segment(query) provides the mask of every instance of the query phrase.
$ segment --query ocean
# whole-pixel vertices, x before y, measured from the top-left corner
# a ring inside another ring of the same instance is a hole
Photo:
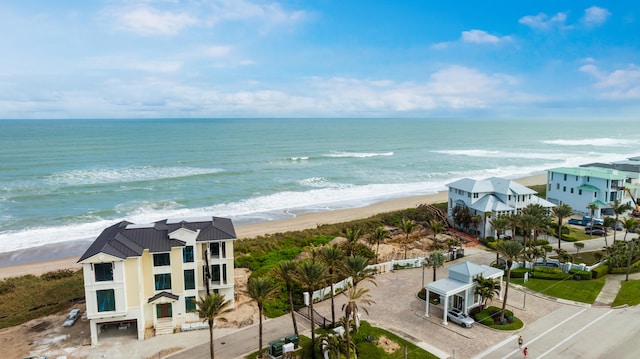
[[[49,245],[93,240],[105,227],[124,219],[139,224],[168,218],[215,216],[230,217],[238,225],[290,218],[305,213],[359,207],[396,198],[434,193],[446,189],[445,184],[464,177],[483,178],[494,176],[516,178],[543,173],[548,168],[621,160],[640,155],[640,127],[632,121],[601,120],[448,119],[168,119],[94,120],[0,120],[0,254]]]

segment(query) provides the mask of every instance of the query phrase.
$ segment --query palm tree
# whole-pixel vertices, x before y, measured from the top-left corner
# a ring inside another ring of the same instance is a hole
[[[499,241],[496,245],[496,249],[505,259],[507,263],[507,276],[503,302],[501,312],[501,321],[504,321],[505,308],[507,303],[509,283],[510,283],[511,266],[517,261],[522,253],[524,248],[519,242],[515,241]]]
[[[315,339],[315,332],[314,311],[313,306],[314,302],[313,295],[314,291],[322,285],[326,278],[326,267],[321,263],[316,263],[308,260],[302,262],[300,266],[297,267],[296,279],[308,294],[309,298],[309,303],[311,327],[311,334],[312,346],[314,349],[316,344]],[[312,357],[315,358],[315,351],[313,351]]]
[[[617,227],[617,223],[620,223],[619,216],[625,212],[630,210],[633,208],[630,204],[626,203],[625,204],[621,204],[619,200],[616,199],[611,205],[615,215],[614,235],[614,242],[616,241]]]
[[[568,217],[572,215],[573,211],[571,207],[568,204],[564,203],[552,208],[553,215],[557,218],[558,222],[558,229],[557,233],[558,241],[558,248],[561,248],[562,230],[563,223],[563,219]]]
[[[505,217],[507,220],[509,224],[509,226],[511,230],[511,239],[515,240],[517,232],[517,230],[520,224],[521,216],[521,215],[515,213],[511,213],[513,214],[510,214]]]
[[[368,311],[366,307],[357,304],[359,302],[364,305],[370,305],[376,302],[369,298],[371,297],[368,293],[369,289],[362,288],[356,289],[355,287],[351,287],[345,294],[347,297],[347,302],[342,307],[345,313],[345,320],[347,324],[353,319],[354,324],[354,332],[357,332],[359,325],[358,313],[361,308],[368,316]],[[349,337],[350,327],[348,324],[345,331],[347,344],[350,342]],[[351,358],[349,350],[347,352],[347,359]]]
[[[248,280],[247,287],[247,295],[253,299],[257,303],[259,311],[259,344],[258,357],[262,359],[262,350],[263,328],[262,319],[264,311],[264,304],[273,294],[277,288],[274,282],[269,277],[252,277]]]
[[[433,268],[433,280],[435,283],[436,279],[436,275],[437,269],[443,266],[444,266],[445,262],[446,262],[446,258],[444,254],[440,252],[431,252],[428,258],[428,266]]]
[[[615,240],[615,235],[617,224],[618,222],[613,218],[609,216],[606,216],[603,220],[603,224],[605,228],[608,228],[613,227],[614,229],[614,242]],[[605,246],[606,247],[608,247],[608,243],[607,239],[608,231],[605,230],[604,234]]]
[[[368,267],[369,263],[367,258],[360,256],[356,256],[354,257],[346,257],[344,262],[342,270],[343,274],[347,277],[351,277],[353,282],[353,288],[357,287],[358,283],[364,281],[368,281],[376,285],[375,280],[374,274],[375,270]]]
[[[443,233],[445,227],[444,223],[438,220],[430,220],[429,223],[430,226],[433,234],[433,242],[436,243],[438,242],[437,237],[438,234]]]
[[[480,296],[481,300],[481,310],[484,310],[488,301],[493,299],[495,295],[499,295],[500,291],[500,286],[498,282],[494,279],[489,278],[485,278],[481,275],[473,279],[477,284],[474,294]]]
[[[335,315],[334,292],[334,283],[337,279],[338,270],[342,263],[344,256],[344,251],[336,245],[331,246],[326,246],[321,249],[319,253],[320,259],[325,265],[327,269],[330,282],[331,292],[331,300],[332,322],[332,326],[335,327]]]
[[[594,203],[589,203],[586,208],[590,210],[591,218],[591,228],[593,228],[595,219],[594,217],[595,215],[595,211],[599,209],[599,207],[598,205]]]
[[[504,215],[500,215],[490,220],[489,223],[496,232],[496,236],[497,240],[500,240],[500,236],[503,234],[504,230],[508,227],[509,223],[507,219],[506,219]]]
[[[358,228],[348,228],[343,232],[347,241],[347,251],[346,256],[350,256],[354,255],[354,250],[357,243],[361,236],[361,230]]]
[[[401,221],[400,226],[403,231],[405,234],[405,240],[403,241],[404,253],[404,259],[407,259],[407,247],[409,243],[409,239],[411,234],[416,228],[416,224],[414,221],[404,218]]]
[[[213,330],[216,317],[232,310],[226,308],[230,305],[230,301],[224,299],[224,295],[217,293],[213,293],[204,297],[200,297],[196,302],[196,309],[200,318],[203,318],[203,322],[207,322],[209,326],[210,346],[210,358],[214,359],[214,347]]]
[[[293,299],[293,295],[294,277],[296,270],[296,262],[289,260],[285,260],[276,264],[272,271],[273,276],[277,279],[283,282],[285,286],[287,291],[290,309],[295,336],[299,334],[298,332],[297,323],[295,315],[295,309]]]
[[[374,243],[377,245],[375,253],[375,259],[376,265],[378,262],[378,255],[380,242],[382,242],[386,239],[389,238],[389,231],[385,230],[383,226],[378,226],[375,230],[371,235],[369,238],[369,242],[373,244]]]
[[[634,227],[638,225],[638,221],[636,219],[632,218],[628,218],[622,222],[623,227],[625,230],[625,234],[623,238],[623,241],[626,241],[626,237],[629,232],[633,230]]]

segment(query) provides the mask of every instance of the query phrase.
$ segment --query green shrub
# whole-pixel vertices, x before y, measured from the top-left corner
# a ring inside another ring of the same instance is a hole
[[[561,269],[557,268],[540,267],[536,267],[531,273],[533,278],[551,280],[562,280],[567,278],[571,276],[570,274],[564,273]]]
[[[526,273],[530,273],[531,271],[530,269],[526,268],[518,268],[511,270],[511,278],[524,278],[525,274]]]
[[[592,279],[592,273],[589,271],[574,270],[570,270],[569,274],[573,275],[573,278],[577,280],[588,280]]]
[[[567,234],[563,235],[563,240],[569,242],[576,242],[578,240],[574,235],[570,234]]]
[[[535,246],[541,246],[548,245],[550,241],[542,239],[539,239],[535,241]]]
[[[602,264],[592,269],[591,274],[592,272],[592,278],[595,279],[599,278],[605,275],[609,272],[609,268],[608,265],[604,264]]]
[[[493,250],[497,249],[496,248],[497,241],[489,241],[491,242],[487,242],[485,245],[489,248]]]
[[[480,312],[475,315],[475,321],[481,324],[489,326],[494,324],[494,320],[491,316],[488,311],[485,310]]]

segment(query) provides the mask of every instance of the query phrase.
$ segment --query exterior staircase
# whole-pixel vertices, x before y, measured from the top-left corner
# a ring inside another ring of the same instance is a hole
[[[162,319],[158,319],[155,328],[155,335],[173,334],[174,332],[173,322],[172,322],[171,318],[164,318]]]

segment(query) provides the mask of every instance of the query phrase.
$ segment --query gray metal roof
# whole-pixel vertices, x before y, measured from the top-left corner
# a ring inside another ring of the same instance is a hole
[[[141,256],[145,249],[152,253],[168,252],[174,247],[181,247],[186,244],[182,241],[169,238],[169,234],[181,228],[185,228],[195,232],[199,230],[196,241],[201,242],[236,239],[235,230],[231,219],[219,217],[211,217],[207,220],[163,220],[148,224],[135,224],[125,221],[120,222],[105,229],[96,239],[80,258],[78,263],[99,253],[103,253],[124,259],[130,257]]]
[[[469,178],[464,178],[445,185],[448,187],[462,190],[473,193],[492,193],[508,195],[517,195],[536,194],[537,192],[514,181],[496,177],[492,177],[482,180],[477,180]]]

